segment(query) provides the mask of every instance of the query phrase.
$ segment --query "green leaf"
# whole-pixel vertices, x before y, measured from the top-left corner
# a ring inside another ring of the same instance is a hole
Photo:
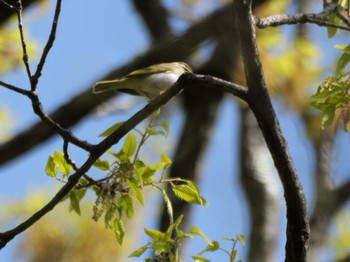
[[[93,166],[96,168],[101,169],[99,170],[106,171],[110,169],[110,167],[109,162],[106,160],[102,160],[99,158],[94,164]]]
[[[344,71],[345,68],[348,64],[350,60],[350,53],[344,52],[337,61],[336,65],[336,69],[335,69],[337,74],[338,74]]]
[[[99,135],[99,137],[105,137],[110,135],[117,130],[120,126],[124,124],[124,120],[123,122],[120,122],[112,126]]]
[[[62,152],[55,150],[54,153],[53,159],[57,166],[64,176],[68,176],[69,174],[72,170],[73,169],[71,165],[67,163]]]
[[[192,256],[192,258],[193,258],[195,262],[209,262],[211,261],[203,257],[199,256]]]
[[[323,116],[322,119],[322,128],[324,129],[330,126],[332,123],[334,119],[335,113],[335,108],[334,106],[330,106],[328,107],[322,111]]]
[[[176,232],[176,236],[180,239],[188,238],[193,239],[193,236],[190,234],[182,231],[178,229]]]
[[[234,262],[237,256],[237,250],[235,249],[233,249],[230,255],[230,262]]]
[[[337,25],[341,23],[341,21],[338,16],[334,13],[331,13],[329,17],[329,23],[331,23]],[[329,38],[333,38],[336,33],[338,29],[339,28],[333,27],[327,27],[328,37]]]
[[[350,53],[350,45],[335,45],[334,47],[337,49],[341,50],[347,53]]]
[[[165,252],[167,253],[171,252],[171,248],[172,246],[171,244],[166,242],[159,241],[157,242],[152,242],[151,245],[155,252],[155,255],[158,256],[163,253]],[[174,260],[169,260],[172,261]],[[169,255],[171,255],[170,253]]]
[[[115,234],[116,237],[119,244],[122,245],[125,233],[125,231],[123,223],[121,219],[116,218],[114,221],[113,226]]]
[[[165,235],[165,233],[163,233],[160,231],[156,230],[152,230],[145,228],[144,227],[144,232],[149,236],[156,241],[160,241],[166,238]]]
[[[139,257],[148,249],[148,245],[145,245],[141,247],[130,254],[129,257]]]
[[[200,255],[206,252],[212,252],[217,251],[220,247],[220,246],[219,242],[215,241],[212,241],[212,243],[207,245],[208,246],[197,254],[201,254]]]
[[[164,121],[162,124],[162,126],[165,132],[165,137],[168,137],[170,133],[169,124],[169,122],[168,121]]]
[[[123,210],[126,214],[128,218],[132,218],[134,214],[133,200],[132,199],[130,195],[123,195],[118,199],[118,203],[122,208]]]
[[[135,195],[136,197],[143,206],[145,202],[144,199],[143,195],[141,191],[135,183],[135,182],[129,179],[126,179],[126,182],[127,184]]]
[[[53,157],[52,156],[48,156],[50,157],[48,158],[46,166],[45,171],[48,176],[55,177],[56,179],[57,175],[57,166],[55,162]]]
[[[170,224],[173,224],[174,221],[173,210],[172,204],[170,199],[167,194],[165,190],[157,187],[162,193],[163,194],[164,200],[166,204],[167,211],[169,218]]]
[[[175,195],[179,198],[187,202],[192,203],[199,204],[199,203],[196,192],[190,187],[187,185],[179,185],[175,186],[172,186],[172,189]]]
[[[72,210],[78,214],[79,215],[81,215],[80,202],[80,200],[75,190],[71,190],[69,194],[70,203],[69,210],[72,211]]]
[[[172,189],[175,195],[181,199],[187,202],[194,204],[205,205],[207,204],[206,200],[202,197],[201,196],[199,191],[197,187],[192,181],[188,180],[182,180],[188,184],[186,185],[172,185]]]
[[[212,245],[212,243],[209,239],[198,227],[194,226],[192,226],[189,232],[193,234],[194,235],[200,236],[202,238],[206,241],[208,245]]]
[[[137,142],[135,135],[134,135],[131,133],[129,133],[126,138],[122,148],[122,152],[128,157],[132,157],[136,150]]]
[[[114,218],[118,208],[117,204],[113,201],[109,201],[107,204],[106,212],[104,218],[105,226],[108,228],[113,228],[113,226],[111,222]]]
[[[154,129],[150,127],[146,127],[145,130],[149,135],[160,135],[164,136],[166,135],[164,131],[159,131]]]
[[[162,163],[164,163],[164,168],[168,168],[172,163],[171,159],[169,158],[168,157],[165,153],[163,153],[160,158]]]
[[[240,242],[242,246],[245,246],[246,242],[246,240],[245,235],[241,234],[237,234],[236,236],[238,241]]]

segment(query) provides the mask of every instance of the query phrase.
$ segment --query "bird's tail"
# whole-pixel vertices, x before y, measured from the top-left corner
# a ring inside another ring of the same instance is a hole
[[[100,81],[96,83],[93,87],[93,93],[98,94],[96,93],[100,93],[117,89],[122,88],[121,85],[124,82],[123,79],[119,79],[115,80],[110,80]]]

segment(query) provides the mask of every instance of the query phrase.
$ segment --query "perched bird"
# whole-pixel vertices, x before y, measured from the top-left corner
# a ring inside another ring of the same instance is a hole
[[[182,62],[173,62],[171,63],[163,63],[157,64],[141,69],[136,70],[132,72],[125,76],[118,78],[114,80],[109,80],[97,82],[93,87],[93,93],[99,93],[112,90],[116,90],[134,95],[144,96],[151,100],[159,95],[174,84],[183,73],[188,72],[192,72],[192,70],[186,63]]]

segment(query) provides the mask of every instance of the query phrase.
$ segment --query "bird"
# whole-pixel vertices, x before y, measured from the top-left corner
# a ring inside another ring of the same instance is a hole
[[[97,82],[93,87],[93,93],[96,94],[108,91],[115,90],[133,95],[142,96],[147,98],[151,100],[158,96],[167,89],[171,87],[178,79],[183,73],[188,72],[193,72],[189,65],[183,62],[172,62],[170,63],[163,63],[152,65],[148,67],[136,70],[122,77],[112,80],[106,80]]]

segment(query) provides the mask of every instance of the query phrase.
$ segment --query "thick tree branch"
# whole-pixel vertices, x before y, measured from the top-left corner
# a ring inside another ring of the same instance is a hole
[[[254,23],[251,8],[251,1],[246,1],[240,0],[235,2],[235,9],[237,29],[240,37],[243,59],[245,67],[245,72],[248,89],[248,103],[256,118],[263,133],[264,137],[272,156],[283,186],[287,209],[287,228],[286,261],[307,261],[307,251],[309,236],[309,226],[307,218],[306,201],[303,191],[289,153],[287,144],[283,136],[270,99],[266,86],[256,44]]]
[[[165,7],[162,4],[160,0],[150,0],[146,1],[142,0],[132,0],[133,4],[135,8],[139,13],[145,24],[147,29],[152,37],[153,42],[158,41],[162,39],[165,39],[173,35],[171,28],[168,22],[168,18],[169,14]]]

